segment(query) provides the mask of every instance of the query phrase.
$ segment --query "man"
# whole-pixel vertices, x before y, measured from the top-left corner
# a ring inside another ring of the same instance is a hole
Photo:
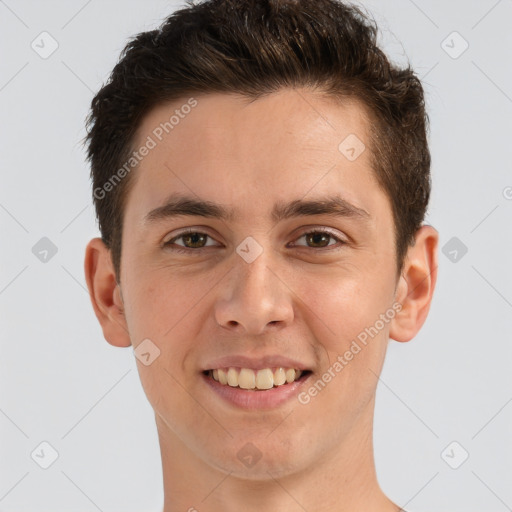
[[[117,347],[133,347],[143,388],[154,410],[161,451],[164,483],[164,511],[392,512],[401,509],[381,491],[376,476],[372,443],[375,394],[389,339],[409,342],[421,328],[429,311],[437,276],[438,233],[432,226],[422,225],[430,194],[430,162],[422,86],[412,70],[393,67],[376,44],[377,28],[357,9],[332,0],[213,0],[187,6],[171,15],[159,29],[140,34],[128,44],[110,78],[92,102],[87,141],[101,238],[92,239],[86,249],[85,272],[92,303],[107,342]]]

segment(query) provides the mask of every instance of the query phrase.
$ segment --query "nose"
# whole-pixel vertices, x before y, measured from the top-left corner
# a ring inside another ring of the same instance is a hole
[[[215,314],[216,320],[220,326],[242,334],[258,335],[271,328],[283,327],[289,325],[293,319],[293,310],[292,293],[281,276],[276,266],[266,256],[266,250],[254,261],[249,264],[236,254],[234,264],[236,268],[226,276],[228,280],[224,285],[215,305]]]

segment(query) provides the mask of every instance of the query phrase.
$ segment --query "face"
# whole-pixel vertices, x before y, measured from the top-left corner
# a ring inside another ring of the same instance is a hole
[[[156,144],[139,163],[125,207],[120,284],[126,326],[134,349],[140,346],[150,364],[137,360],[142,385],[155,413],[160,436],[210,466],[256,479],[296,472],[315,465],[370,428],[375,392],[396,310],[397,287],[393,221],[390,201],[377,184],[371,168],[367,117],[358,103],[338,103],[304,89],[281,91],[252,102],[236,95],[216,94],[197,96],[194,108],[181,108],[188,100],[158,106],[146,116],[137,134],[136,148],[151,138]],[[168,134],[160,128],[177,109],[182,113]],[[278,385],[284,377],[295,377],[289,369],[302,369],[295,381]],[[244,463],[246,453],[262,459],[254,466]],[[245,389],[257,383],[267,390]],[[221,369],[231,381],[223,385]]]

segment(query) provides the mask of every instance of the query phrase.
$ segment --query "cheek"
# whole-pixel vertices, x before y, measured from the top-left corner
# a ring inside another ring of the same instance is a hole
[[[147,398],[154,410],[163,413],[168,410],[186,410],[189,405],[189,397],[179,385],[184,382],[183,376],[184,366],[193,347],[187,341],[196,335],[190,330],[191,326],[201,322],[191,322],[199,301],[204,292],[199,284],[193,286],[181,279],[163,278],[161,274],[148,272],[143,276],[139,274],[137,282],[131,281],[129,289],[126,312],[130,335],[136,354],[138,344],[148,339],[158,348],[149,345],[158,355],[149,365],[145,365],[139,358],[136,359],[140,380]],[[170,422],[174,421],[172,415],[164,415]],[[168,425],[174,429],[175,425]]]
[[[380,314],[385,312],[391,305],[389,300],[390,292],[389,283],[372,275],[361,272],[354,272],[350,275],[347,273],[316,278],[312,287],[313,281],[304,282],[300,293],[300,297],[305,297],[311,313],[311,319],[316,318],[315,324],[323,325],[322,334],[318,341],[328,350],[343,353],[352,340],[356,338],[364,329],[374,325]]]
[[[307,295],[303,295],[311,306],[311,313],[308,322],[319,345],[325,353],[321,354],[320,377],[329,389],[320,399],[332,404],[337,403],[341,411],[346,410],[349,401],[359,401],[362,407],[374,393],[377,377],[380,373],[386,352],[389,328],[392,317],[390,313],[392,303],[389,299],[391,288],[386,279],[361,274],[350,276],[346,275],[325,279],[321,287],[317,286],[314,290],[310,287]]]
[[[182,366],[190,347],[183,343],[183,331],[194,305],[198,299],[193,287],[186,292],[173,279],[163,280],[161,276],[157,277],[156,273],[147,273],[143,275],[139,274],[136,282],[131,280],[125,303],[125,312],[130,335],[136,356],[148,346],[157,355],[150,365],[143,364],[143,359],[136,359],[141,382],[149,400],[154,406],[162,399],[161,395],[164,390],[173,389],[177,384],[173,377],[181,381]],[[146,345],[140,344],[144,341]]]
[[[126,312],[130,328],[130,334],[138,337],[142,336],[151,338],[151,336],[168,344],[174,333],[189,317],[200,301],[206,290],[208,284],[205,280],[182,277],[176,277],[176,271],[165,272],[161,270],[138,275],[137,280],[132,282],[128,296]]]

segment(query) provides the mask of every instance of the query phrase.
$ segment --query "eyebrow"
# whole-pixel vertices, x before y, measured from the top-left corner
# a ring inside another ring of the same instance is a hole
[[[358,220],[368,220],[371,216],[367,211],[352,204],[339,195],[324,198],[311,200],[298,199],[287,203],[281,201],[275,204],[271,213],[271,219],[276,222],[291,218],[304,216],[325,215],[352,218]],[[181,216],[199,216],[209,218],[214,218],[226,221],[233,221],[237,216],[238,211],[214,202],[199,200],[193,197],[173,193],[164,204],[150,211],[144,218],[144,223],[148,224],[161,220]]]

